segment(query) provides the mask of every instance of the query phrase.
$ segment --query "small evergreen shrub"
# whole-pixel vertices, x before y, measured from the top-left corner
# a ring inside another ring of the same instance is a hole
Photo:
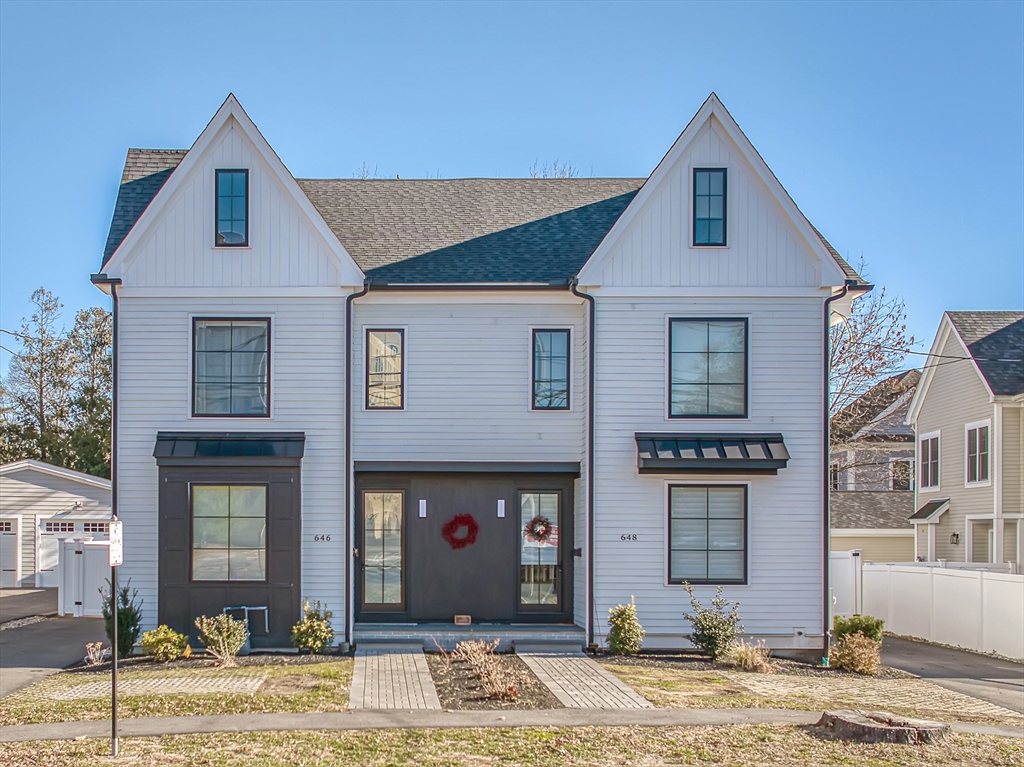
[[[881,665],[880,654],[881,643],[874,640],[859,632],[843,635],[830,650],[830,665],[854,673],[871,676],[876,675]]]
[[[734,643],[743,630],[738,613],[739,602],[731,602],[723,597],[721,585],[718,587],[710,607],[705,607],[696,597],[690,584],[684,582],[685,588],[690,598],[692,613],[683,612],[683,617],[691,623],[692,631],[686,638],[697,648],[714,660],[720,658]]]
[[[249,636],[245,622],[234,619],[229,615],[223,613],[213,617],[201,616],[194,621],[199,632],[199,636],[206,649],[206,653],[212,656],[221,668],[235,665],[235,658]]]
[[[609,616],[608,621],[610,628],[608,636],[608,645],[611,652],[615,654],[628,655],[636,654],[640,649],[645,633],[638,619],[635,604],[635,598],[631,596],[631,602],[627,605],[621,604],[609,609]]]
[[[306,600],[303,607],[304,617],[293,627],[291,641],[294,647],[316,654],[321,652],[333,642],[335,635],[330,620],[333,616],[331,612],[323,609],[319,601],[310,602]]]
[[[158,662],[167,663],[181,656],[188,643],[188,637],[176,631],[165,625],[160,625],[157,629],[142,633],[141,644],[144,655],[152,656]]]
[[[770,662],[771,652],[765,645],[764,640],[760,640],[755,644],[750,644],[742,640],[729,647],[722,657],[722,662],[728,665],[736,667],[744,671],[759,673],[772,673],[776,670],[776,666]]]
[[[137,589],[130,589],[130,578],[127,583],[117,589],[117,645],[116,650],[118,659],[130,656],[141,632],[142,613],[141,609],[143,602],[135,603],[138,593]],[[102,614],[106,635],[113,645],[113,605],[111,580],[106,579],[107,588],[99,588],[102,599]]]
[[[847,619],[837,615],[834,619],[833,637],[837,642],[844,636],[859,633],[876,642],[881,642],[884,628],[884,620],[867,615],[854,615]]]

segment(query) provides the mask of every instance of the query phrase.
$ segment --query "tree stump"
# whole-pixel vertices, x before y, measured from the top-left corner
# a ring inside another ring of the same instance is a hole
[[[941,743],[951,732],[949,725],[932,721],[912,719],[895,715],[887,712],[841,711],[824,712],[815,726],[826,730],[834,737],[845,740],[867,743],[892,743],[914,745]]]

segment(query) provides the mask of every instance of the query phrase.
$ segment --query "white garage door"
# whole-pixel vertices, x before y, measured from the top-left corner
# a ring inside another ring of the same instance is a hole
[[[19,549],[18,520],[1,520],[0,525],[0,588],[17,588],[18,573]]]

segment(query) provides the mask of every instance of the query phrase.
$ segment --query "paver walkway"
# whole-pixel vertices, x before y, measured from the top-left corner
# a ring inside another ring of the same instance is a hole
[[[118,695],[216,694],[254,694],[266,679],[266,675],[240,675],[236,676],[202,677],[169,677],[134,679],[130,678],[119,680]],[[103,681],[89,682],[71,687],[47,691],[43,694],[52,699],[67,700],[105,697],[111,695],[111,681]]]
[[[349,700],[349,709],[442,709],[424,654],[421,649],[410,650],[356,650]]]
[[[519,655],[542,683],[546,685],[566,708],[626,709],[637,708],[651,708],[652,704],[590,658],[580,653],[524,653]]]

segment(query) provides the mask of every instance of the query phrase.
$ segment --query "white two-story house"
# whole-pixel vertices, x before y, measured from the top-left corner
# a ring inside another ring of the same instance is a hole
[[[230,96],[189,150],[129,150],[102,268],[92,280],[114,297],[116,350],[114,499],[125,528],[126,556],[121,572],[144,597],[146,629],[162,622],[187,632],[195,616],[239,605],[268,608],[251,627],[256,647],[284,647],[303,598],[321,599],[334,613],[340,641],[361,642],[402,634],[427,641],[465,615],[474,627],[511,633],[532,627],[588,645],[605,641],[607,608],[635,597],[650,647],[684,647],[687,582],[708,599],[718,584],[739,602],[747,633],[783,651],[821,652],[827,619],[826,328],[833,310],[869,288],[811,226],[716,96],[710,96],[648,179],[295,180],[234,97]]]

